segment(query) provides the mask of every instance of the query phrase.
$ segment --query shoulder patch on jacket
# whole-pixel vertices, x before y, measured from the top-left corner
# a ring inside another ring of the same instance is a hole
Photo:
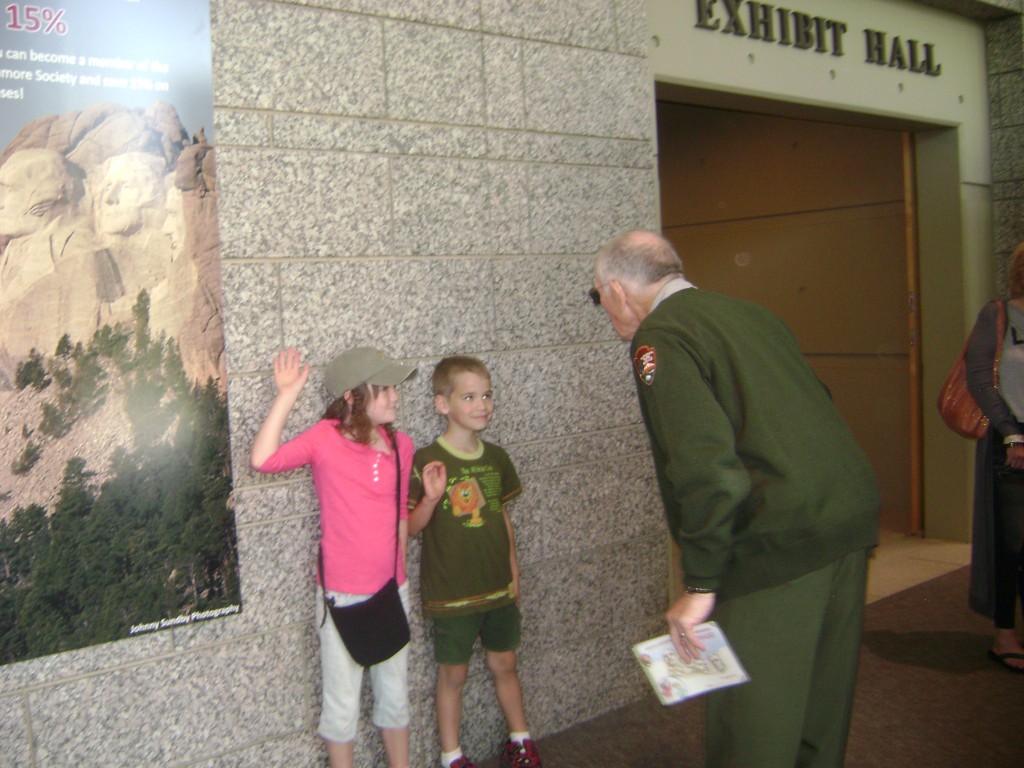
[[[650,386],[653,382],[656,371],[656,349],[652,346],[644,345],[639,347],[634,354],[633,360],[635,371],[640,380]]]

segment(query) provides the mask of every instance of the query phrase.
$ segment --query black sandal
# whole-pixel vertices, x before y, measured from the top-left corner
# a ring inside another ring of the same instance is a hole
[[[998,654],[993,650],[990,649],[987,653],[988,657],[1006,669],[1019,674],[1024,674],[1024,667],[1019,667],[1006,663],[1008,659],[1024,660],[1024,654],[1012,652],[1002,654]]]

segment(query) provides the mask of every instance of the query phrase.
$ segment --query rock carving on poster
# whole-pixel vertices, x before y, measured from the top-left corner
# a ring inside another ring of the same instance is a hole
[[[202,134],[190,138],[171,105],[160,101],[144,111],[103,103],[81,111],[37,119],[24,127],[0,157],[0,388],[10,388],[16,368],[35,349],[50,353],[65,333],[73,340],[88,339],[99,327],[132,321],[132,309],[142,289],[149,294],[151,331],[177,339],[187,374],[193,381],[224,380],[213,152]]]

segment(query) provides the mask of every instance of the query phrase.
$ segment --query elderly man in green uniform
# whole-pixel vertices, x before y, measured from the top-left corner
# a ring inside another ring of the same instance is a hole
[[[685,589],[666,615],[672,640],[684,661],[699,656],[704,645],[692,635],[695,625],[712,618],[720,623],[752,681],[710,694],[706,703],[705,751],[708,768],[821,768],[842,766],[849,727],[862,624],[868,552],[876,544],[879,497],[873,472],[824,386],[807,365],[790,330],[761,306],[698,289],[684,279],[681,260],[669,242],[655,233],[638,231],[621,234],[596,253],[591,299],[605,310],[620,338],[630,341],[634,376],[668,525],[681,550]]]

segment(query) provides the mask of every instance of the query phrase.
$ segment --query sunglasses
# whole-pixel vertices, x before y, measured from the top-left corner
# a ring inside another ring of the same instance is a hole
[[[595,307],[601,305],[601,297],[599,289],[609,285],[609,283],[604,283],[597,287],[591,287],[587,293],[591,302]]]

